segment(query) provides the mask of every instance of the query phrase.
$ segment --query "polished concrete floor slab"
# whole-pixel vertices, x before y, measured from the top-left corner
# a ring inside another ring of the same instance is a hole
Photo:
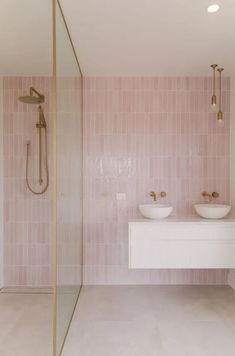
[[[28,294],[8,293],[0,293],[0,356],[52,356],[52,299],[50,294]]]
[[[87,286],[82,289],[81,294],[68,335],[62,356],[204,356],[235,356],[235,293],[230,287],[224,286]]]

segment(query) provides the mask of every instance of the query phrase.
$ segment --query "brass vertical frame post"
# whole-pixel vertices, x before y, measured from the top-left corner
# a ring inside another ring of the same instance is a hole
[[[57,80],[56,65],[56,4],[57,4],[56,0],[52,0],[52,25],[53,45],[53,49],[52,54],[53,58],[52,89],[52,117],[53,125],[52,136],[53,168],[53,177],[52,200],[52,272],[53,294],[53,356],[57,356],[57,292],[57,85],[56,78]]]

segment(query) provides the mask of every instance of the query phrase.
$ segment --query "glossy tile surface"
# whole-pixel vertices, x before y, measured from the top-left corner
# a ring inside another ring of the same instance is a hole
[[[26,142],[31,141],[29,161],[29,178],[30,184],[35,191],[39,191],[38,176],[38,133],[35,126],[38,119],[37,105],[22,104],[17,98],[22,95],[28,95],[30,86],[32,86],[41,93],[45,95],[45,101],[42,105],[47,123],[48,141],[49,175],[50,179],[52,175],[50,160],[51,162],[51,78],[47,77],[3,77],[3,131],[4,135],[3,144],[3,152],[4,156],[3,169],[4,199],[4,286],[47,286],[51,285],[51,244],[50,239],[51,217],[51,181],[48,189],[44,194],[37,196],[33,195],[28,189],[25,181],[26,159]],[[45,173],[43,169],[43,177],[45,177]]]
[[[87,77],[84,81],[84,284],[171,284],[226,283],[227,271],[187,271],[159,270],[132,271],[128,270],[127,221],[140,216],[138,205],[152,202],[149,191],[167,192],[167,197],[159,201],[170,203],[174,207],[173,214],[177,216],[190,216],[195,214],[193,204],[205,201],[201,194],[204,190],[220,192],[219,202],[229,202],[230,197],[229,186],[230,107],[230,78],[223,78],[223,109],[225,113],[223,127],[217,126],[216,113],[212,111],[210,103],[212,88],[211,78],[207,77],[158,77],[115,77]],[[126,200],[117,200],[117,193],[125,193]]]
[[[83,288],[65,345],[63,356],[141,356],[145,355],[152,356],[235,356],[235,351],[234,337],[235,333],[235,293],[230,287],[224,286],[92,286]]]
[[[52,298],[51,294],[32,294],[0,293],[0,356],[52,356]]]

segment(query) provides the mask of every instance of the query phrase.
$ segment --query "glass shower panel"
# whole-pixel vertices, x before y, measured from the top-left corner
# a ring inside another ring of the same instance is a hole
[[[80,72],[78,63],[61,9],[57,2],[56,15],[56,36],[57,40],[56,44],[57,64],[57,143],[57,299],[56,344],[56,355],[60,354],[79,294],[82,282],[82,77]]]
[[[1,227],[0,248],[0,272],[1,278],[0,289],[0,355],[52,356],[52,280],[51,257],[52,251],[51,236],[52,184],[51,180],[52,174],[52,73],[52,0],[41,0],[40,4],[30,0],[13,1],[3,0],[0,3],[0,41],[1,45],[0,66],[0,87],[2,103],[0,110],[0,154],[0,183],[1,187],[0,200]],[[46,159],[48,163],[48,171],[45,166]]]

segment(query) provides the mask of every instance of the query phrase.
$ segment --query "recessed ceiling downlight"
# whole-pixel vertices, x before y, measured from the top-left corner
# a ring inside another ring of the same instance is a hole
[[[207,11],[209,13],[213,13],[217,12],[220,8],[221,7],[217,4],[213,4],[213,5],[208,6]]]

